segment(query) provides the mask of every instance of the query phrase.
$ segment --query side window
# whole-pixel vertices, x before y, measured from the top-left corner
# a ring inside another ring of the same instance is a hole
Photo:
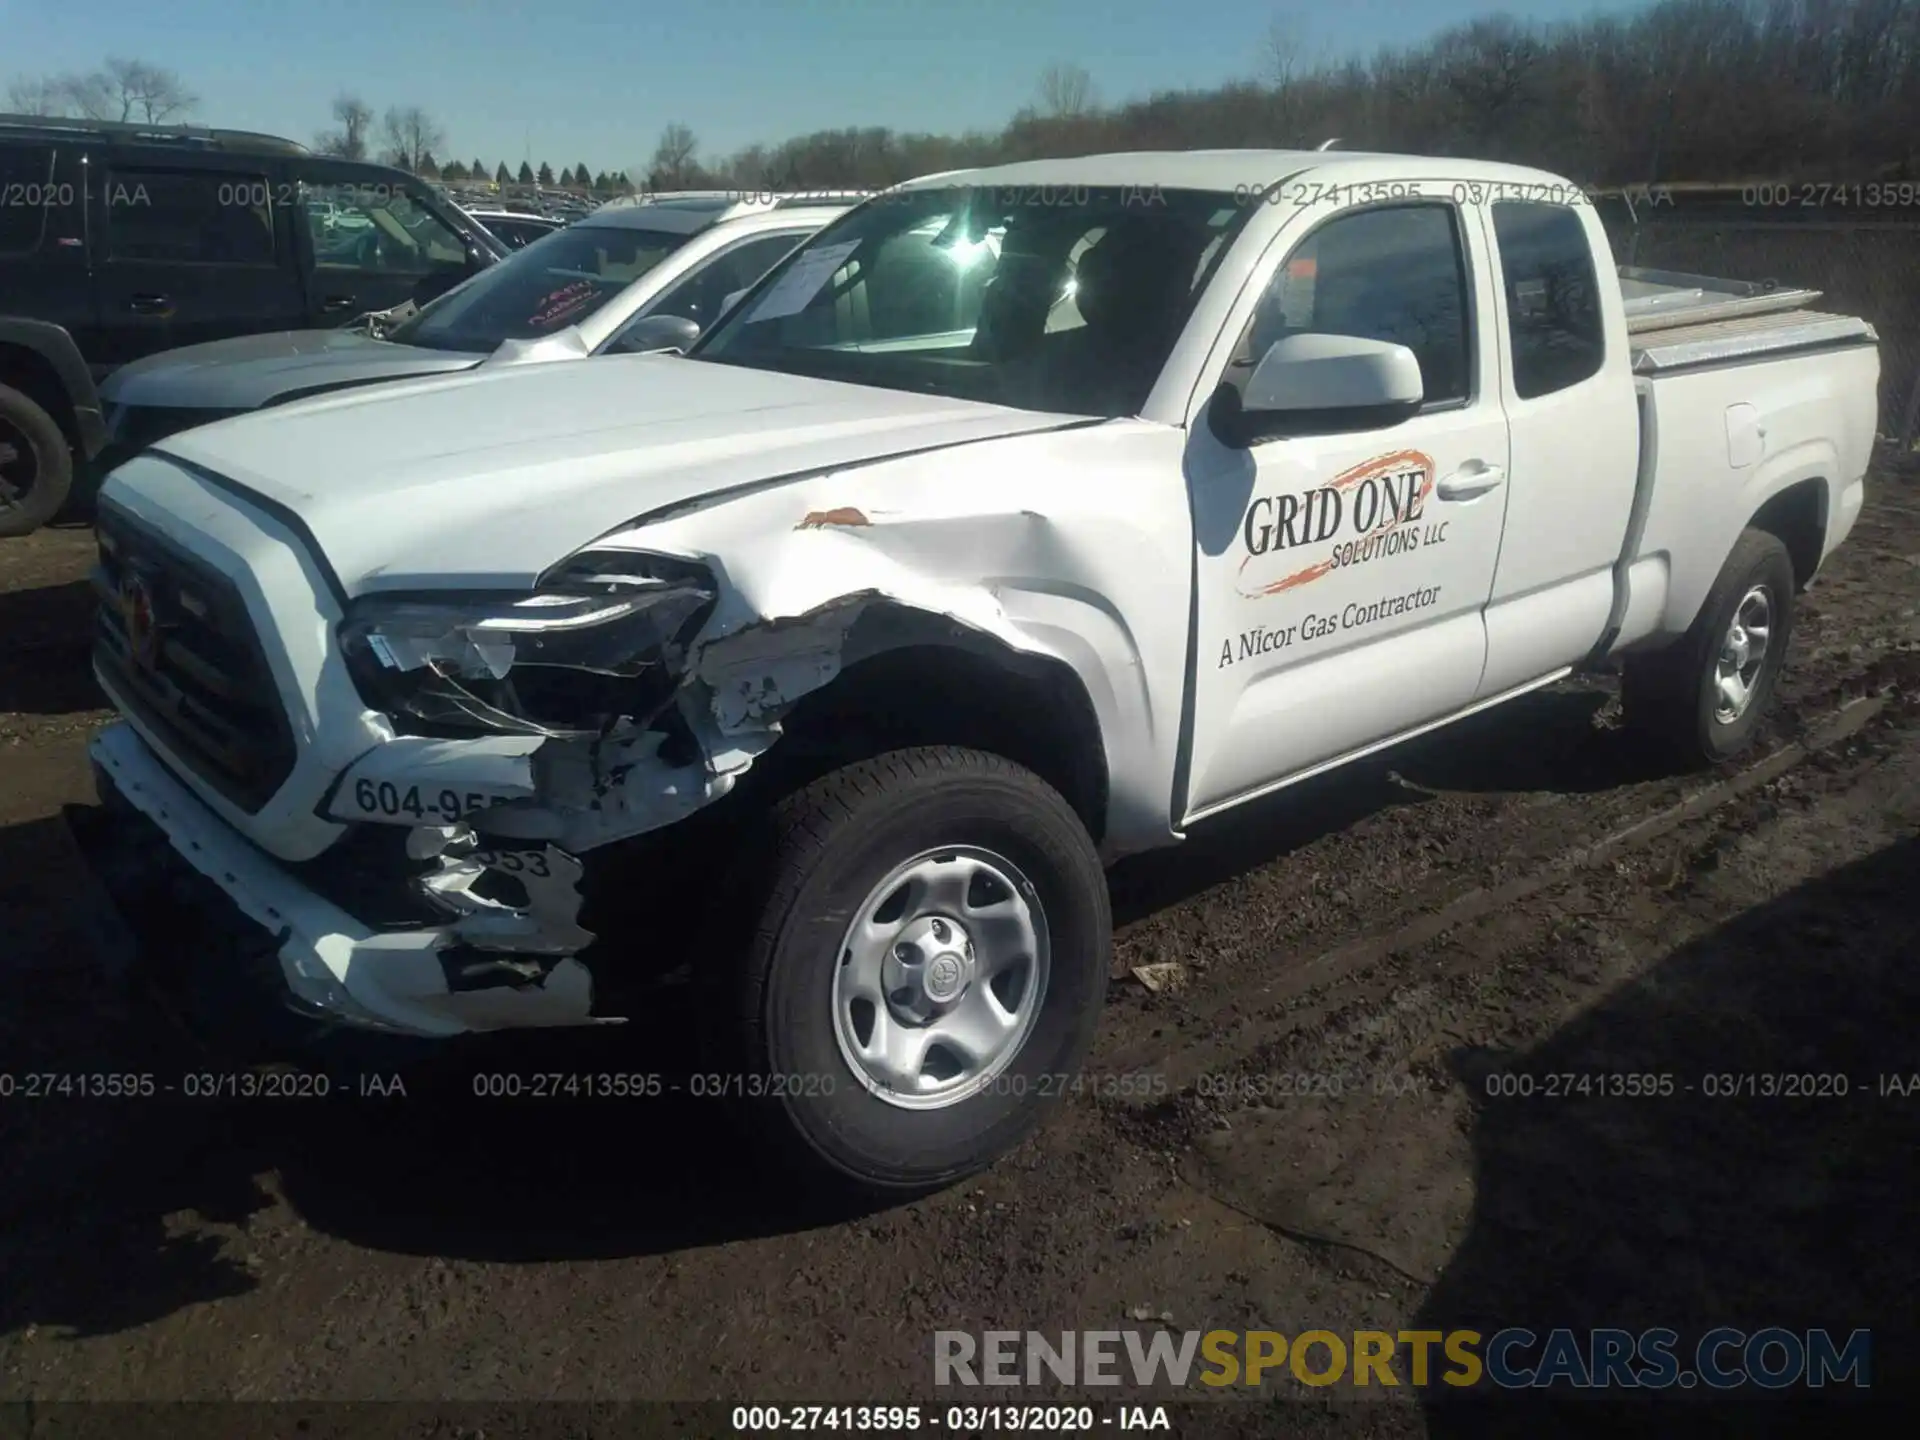
[[[270,199],[272,188],[265,176],[221,171],[175,171],[113,167],[107,172],[101,194],[109,260],[263,266],[276,264]]]
[[[377,182],[359,184],[345,182],[302,185],[303,204],[312,241],[315,269],[419,276],[465,263],[466,247],[461,236],[401,186]]]
[[[0,146],[0,254],[15,255],[30,253],[39,247],[49,210],[73,204],[70,184],[64,197],[53,181],[51,146]]]
[[[1419,361],[1427,405],[1465,401],[1472,391],[1471,312],[1458,216],[1451,205],[1421,204],[1363,210],[1331,220],[1295,247],[1265,291],[1228,367],[1226,382],[1240,388],[1272,343],[1298,333],[1338,334],[1393,342],[1411,349]]]
[[[1605,343],[1591,244],[1578,213],[1564,206],[1537,202],[1497,202],[1492,207],[1493,224],[1501,265],[1510,333],[1515,393],[1522,399],[1538,398],[1572,386],[1598,373],[1604,361]]]
[[[769,268],[806,238],[806,231],[789,231],[747,240],[713,257],[674,284],[645,311],[650,315],[676,315],[705,326],[713,321],[726,297],[753,284]]]

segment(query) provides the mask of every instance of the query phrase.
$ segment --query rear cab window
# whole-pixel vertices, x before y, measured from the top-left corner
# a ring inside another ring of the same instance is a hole
[[[1532,201],[1498,201],[1491,208],[1509,327],[1510,361],[1515,394],[1521,399],[1540,398],[1589,379],[1601,370],[1605,357],[1605,338],[1592,245],[1579,214],[1568,206]]]

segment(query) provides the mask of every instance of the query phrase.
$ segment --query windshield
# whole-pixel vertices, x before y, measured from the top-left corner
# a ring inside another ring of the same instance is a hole
[[[504,341],[534,339],[579,323],[685,243],[691,236],[628,227],[577,225],[543,236],[440,297],[396,328],[388,338],[399,343],[445,350],[491,352]]]
[[[878,196],[826,229],[777,267],[691,353],[693,358],[1060,413],[1104,417],[1138,413],[1197,298],[1249,210],[1231,194],[1147,187],[937,188]]]

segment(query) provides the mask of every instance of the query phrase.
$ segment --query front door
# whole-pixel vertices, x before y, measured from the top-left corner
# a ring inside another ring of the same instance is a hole
[[[1237,450],[1221,444],[1204,415],[1192,426],[1188,465],[1198,553],[1193,727],[1185,819],[1195,819],[1371,744],[1454,713],[1473,701],[1486,656],[1485,611],[1499,555],[1509,437],[1490,345],[1490,275],[1480,228],[1466,206],[1425,201],[1300,216],[1275,243],[1265,281],[1219,378],[1238,390],[1272,342],[1301,332],[1353,335],[1405,344],[1419,358],[1425,396],[1420,414],[1389,427],[1292,435]]]
[[[386,310],[412,299],[424,303],[472,272],[467,239],[431,208],[405,177],[347,163],[308,157],[293,164],[300,181],[302,246],[308,273],[308,324],[329,329],[370,311]]]

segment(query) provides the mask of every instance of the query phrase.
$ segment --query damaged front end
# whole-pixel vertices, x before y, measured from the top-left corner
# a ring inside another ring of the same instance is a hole
[[[582,552],[548,574],[530,595],[371,596],[352,607],[340,628],[341,650],[363,700],[384,717],[393,734],[346,769],[322,806],[327,818],[355,824],[404,827],[412,890],[439,916],[440,956],[450,990],[539,990],[574,972],[595,935],[581,924],[586,853],[669,826],[718,800],[780,735],[779,718],[795,699],[833,680],[857,606],[850,602],[797,622],[756,625],[694,644],[715,613],[723,584],[708,568],[678,557],[617,552]]]

